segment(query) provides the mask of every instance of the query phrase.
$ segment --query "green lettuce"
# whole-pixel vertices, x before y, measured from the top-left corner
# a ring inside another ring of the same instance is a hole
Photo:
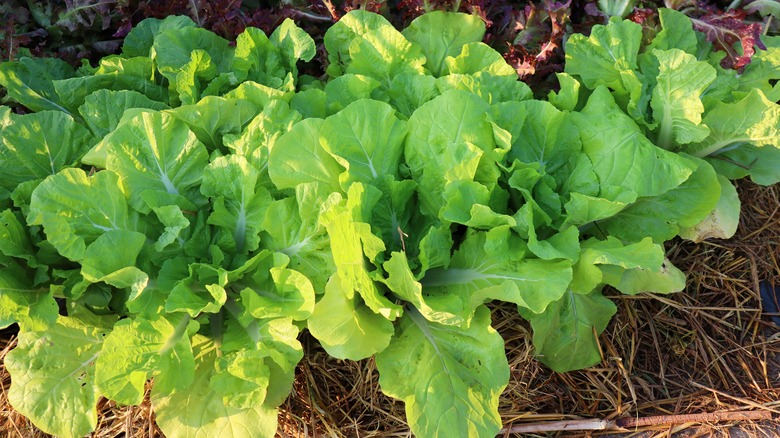
[[[510,302],[531,325],[538,359],[560,373],[599,363],[598,338],[617,308],[605,295],[605,288],[625,294],[678,292],[685,287],[685,275],[665,258],[663,243],[677,236],[697,241],[732,236],[739,217],[739,199],[731,180],[748,176],[762,185],[780,181],[776,74],[778,46],[773,38],[740,76],[724,70],[683,14],[661,9],[662,31],[647,43],[639,25],[614,17],[587,37],[575,34],[566,43],[566,71],[557,75],[561,89],[538,101],[499,53],[481,42],[486,28],[476,16],[439,12],[423,15],[400,32],[380,15],[358,10],[345,15],[323,36],[329,64],[325,78],[300,77],[297,64],[316,55],[314,40],[288,19],[270,35],[248,27],[234,44],[182,17],[143,20],[127,37],[122,53],[76,71],[59,61],[28,58],[0,64],[0,79],[9,99],[31,110],[22,116],[0,106],[0,327],[20,325],[19,345],[8,356],[11,404],[46,433],[81,437],[97,427],[96,404],[101,395],[121,404],[140,404],[148,386],[159,426],[167,436],[274,436],[280,404],[289,396],[304,351],[297,337],[306,329],[334,358],[356,360],[375,357],[382,391],[404,402],[411,431],[418,436],[493,436],[500,430],[499,395],[508,383],[509,371],[502,338],[491,325],[491,302]]]

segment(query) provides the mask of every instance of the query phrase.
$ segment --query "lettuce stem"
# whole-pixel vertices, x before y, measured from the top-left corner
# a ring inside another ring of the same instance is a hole
[[[673,123],[671,119],[671,115],[667,111],[664,115],[663,120],[661,124],[661,129],[657,141],[657,145],[662,148],[666,150],[671,150],[673,145]]]
[[[164,346],[160,350],[159,354],[162,356],[169,351],[175,346],[185,333],[191,319],[190,315],[185,315],[179,322],[176,326],[173,333],[167,340]]]

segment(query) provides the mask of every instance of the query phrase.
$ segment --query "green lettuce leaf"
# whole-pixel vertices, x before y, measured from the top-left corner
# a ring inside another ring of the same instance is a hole
[[[392,107],[382,102],[364,99],[351,104],[343,110],[327,119],[320,129],[320,144],[345,170],[339,178],[342,188],[346,189],[354,182],[372,183],[386,175],[397,175],[403,148],[403,141],[406,134],[406,123],[396,118]]]
[[[101,171],[90,177],[80,169],[71,168],[63,170],[56,175],[48,177],[34,190],[27,220],[29,225],[43,225],[49,241],[61,255],[75,261],[83,260],[87,246],[104,233],[111,230],[135,230],[139,227],[137,215],[131,212],[124,194],[120,186],[118,174],[108,171]]]
[[[429,75],[416,74],[410,73],[396,75],[387,91],[388,101],[396,110],[399,114],[403,114],[404,118],[408,118],[419,107],[439,94],[435,78]]]
[[[405,145],[404,154],[412,176],[418,183],[418,193],[423,213],[437,218],[445,200],[442,194],[447,183],[458,180],[473,180],[477,177],[478,167],[484,153],[497,159],[492,125],[486,119],[485,115],[489,109],[488,105],[477,96],[458,90],[451,90],[422,105],[412,116],[409,121],[409,133]],[[498,177],[496,165],[486,157],[483,172],[485,183]]]
[[[280,405],[288,398],[295,378],[296,366],[303,356],[303,349],[297,338],[299,334],[299,327],[289,318],[263,319],[259,320],[244,314],[244,317],[232,318],[226,320],[222,334],[221,352],[228,357],[218,360],[217,367],[218,374],[211,378],[210,385],[215,392],[223,395],[223,401],[227,406],[252,408],[257,405],[249,403],[259,400],[267,407],[272,408]],[[240,303],[236,303],[235,309],[231,303],[226,307],[231,316],[235,316],[240,309]],[[254,367],[259,366],[263,370],[255,375]],[[263,380],[267,370],[268,379],[267,383]],[[265,397],[260,400],[264,391]],[[229,384],[222,386],[222,382]],[[241,356],[244,351],[247,355]]]
[[[152,81],[154,65],[151,59],[145,57],[127,58],[116,56],[111,56],[101,59],[99,68],[93,74],[54,81],[54,87],[64,105],[71,111],[75,113],[84,102],[86,97],[95,91],[103,89],[118,90],[132,90],[141,93],[155,101],[168,102],[168,90]]]
[[[468,325],[473,314],[473,309],[468,309],[467,315],[459,315],[442,305],[434,296],[429,303],[426,299],[429,294],[423,292],[423,287],[411,270],[405,252],[393,252],[389,261],[385,262],[383,266],[387,274],[387,279],[382,280],[395,295],[413,305],[419,313],[429,321],[447,325]],[[475,308],[482,303],[475,303]]]
[[[654,145],[643,135],[641,130],[623,111],[619,109],[609,91],[603,87],[599,87],[592,94],[582,112],[576,114],[574,120],[580,131],[584,151],[593,164],[593,168],[602,186],[618,186],[635,193],[640,197],[660,195],[678,186],[689,178],[697,166],[690,160],[682,156],[662,150]]]
[[[743,72],[739,75],[738,92],[750,94],[754,89],[760,91],[766,96],[769,101],[776,102],[780,102],[780,64],[780,36],[776,36],[762,35],[761,39],[767,49],[758,52],[751,58],[751,62],[745,67]]]
[[[626,93],[632,91],[626,84],[627,78],[634,76],[632,71],[637,69],[637,59],[642,38],[642,26],[628,20],[622,20],[618,17],[612,17],[606,26],[600,25],[594,26],[589,37],[579,34],[573,34],[565,44],[566,60],[566,73],[577,76],[581,79],[584,85],[590,89],[594,89],[601,85],[606,86],[616,91]]]
[[[251,80],[270,87],[280,89],[292,86],[292,76],[286,79],[288,73],[282,64],[281,54],[278,48],[274,46],[263,31],[257,28],[249,27],[236,38],[236,50],[231,69],[236,73],[238,81]],[[285,85],[285,79],[291,82]]]
[[[639,268],[627,269],[619,275],[617,272],[609,272],[605,273],[606,282],[617,289],[624,294],[633,295],[644,292],[659,293],[666,294],[679,292],[683,291],[686,285],[686,277],[685,273],[678,269],[666,258],[659,268]],[[601,268],[606,271],[617,271],[614,267],[606,266]],[[617,281],[610,281],[613,275]]]
[[[94,139],[87,129],[77,122],[69,115],[60,111],[43,111],[21,116],[12,115],[10,119],[11,123],[2,129],[2,137],[0,141],[0,166],[3,170],[0,174],[0,186],[12,192],[20,183],[44,178],[56,174],[63,169],[75,166],[93,143]]]
[[[292,129],[301,119],[301,115],[298,111],[291,109],[287,103],[282,100],[272,100],[264,107],[262,112],[246,125],[240,135],[227,134],[223,138],[225,146],[233,152],[246,158],[252,166],[259,170],[262,175],[261,183],[268,188],[272,188],[266,175],[270,151],[274,148],[278,139]]]
[[[457,56],[445,58],[446,70],[448,74],[474,75],[478,74],[499,77],[507,76],[515,79],[517,75],[517,71],[506,62],[499,52],[486,44],[481,42],[474,42],[463,45],[461,51]]]
[[[168,108],[164,103],[152,100],[137,91],[127,90],[114,91],[114,90],[101,89],[85,97],[85,103],[79,107],[79,111],[87,126],[97,138],[103,138],[118,126],[126,110],[132,108],[143,108],[155,110],[160,110]]]
[[[656,79],[657,83],[652,93],[651,106],[655,122],[660,126],[657,143],[664,149],[676,149],[674,146],[702,141],[710,132],[706,125],[701,124],[701,116],[705,109],[700,97],[706,89],[716,78],[716,70],[706,62],[697,60],[694,56],[677,49],[671,49],[664,51],[656,50],[652,52],[659,65],[659,73]]]
[[[530,319],[534,334],[533,339],[536,357],[555,372],[565,372],[589,367],[601,362],[601,357],[596,335],[602,333],[616,311],[616,306],[599,292],[595,291],[588,295],[579,294],[569,291],[557,301],[551,304],[545,312]]]
[[[729,180],[735,180],[749,176],[754,183],[767,186],[780,182],[780,148],[770,147],[758,147],[748,144],[744,144],[734,149],[722,152],[705,159],[716,171],[720,175],[726,176]]]
[[[514,101],[522,101],[532,98],[532,92],[529,86],[523,82],[517,80],[516,72],[510,76],[501,60],[495,58],[495,53],[489,52],[485,55],[493,59],[492,69],[503,71],[502,75],[497,76],[487,72],[478,72],[471,74],[464,74],[460,73],[447,75],[436,79],[436,85],[440,93],[453,89],[464,90],[476,95],[489,104]],[[464,68],[468,70],[467,64]],[[479,59],[473,62],[480,62]]]
[[[349,190],[347,203],[334,204],[321,215],[320,221],[326,228],[330,238],[334,264],[347,298],[351,299],[356,291],[372,311],[392,321],[401,315],[402,308],[385,297],[372,279],[369,269],[379,254],[385,250],[384,242],[372,233],[369,223],[371,210],[381,196],[381,192],[372,186],[367,186],[360,183],[353,183]]]
[[[247,273],[238,281],[233,283],[234,289],[240,289],[240,295],[247,314],[259,319],[267,319],[288,317],[295,321],[305,320],[310,316],[314,308],[315,296],[313,287],[308,278],[299,272],[288,268],[290,259],[282,253],[276,253],[269,257],[263,257],[259,255],[254,258],[258,263],[252,268],[253,272]]]
[[[290,102],[294,94],[271,88],[253,81],[246,81],[234,89],[221,96],[227,99],[235,99],[248,101],[259,108],[264,108],[272,101],[278,99]]]
[[[0,62],[0,83],[7,91],[9,97],[30,109],[34,111],[56,110],[71,114],[62,102],[54,87],[54,81],[72,77],[76,74],[71,66],[61,59],[55,58],[33,58],[23,57],[18,61]]]
[[[469,328],[455,332],[449,327],[429,322],[413,310],[408,311],[401,320],[395,336],[388,347],[376,356],[377,368],[380,374],[380,386],[386,395],[405,401],[407,420],[414,434],[420,436],[447,436],[452,437],[495,436],[501,427],[501,420],[498,414],[498,397],[508,382],[509,370],[504,353],[504,342],[490,325],[490,313],[486,307],[479,307]]]
[[[290,19],[286,19],[274,32],[269,39],[259,28],[248,28],[237,38],[235,55],[232,66],[232,70],[236,75],[238,81],[250,80],[281,90],[294,91],[297,74],[296,62],[300,59],[307,61],[311,60],[315,54],[315,45],[313,39],[301,29]]]
[[[445,310],[459,317],[448,322],[450,324],[467,324],[475,309],[485,301],[496,299],[514,303],[535,313],[544,312],[548,304],[559,299],[567,289],[572,277],[571,263],[563,260],[550,261],[526,258],[517,237],[506,227],[500,227],[488,232],[477,232],[470,234],[453,255],[447,268],[429,269],[420,280],[428,305],[437,310]]]
[[[270,193],[265,189],[258,186],[259,171],[240,155],[230,155],[217,158],[204,169],[202,176],[201,194],[212,199],[213,211],[209,217],[208,223],[217,226],[222,232],[218,239],[218,243],[224,250],[238,254],[245,254],[256,250],[259,245],[262,220],[265,216],[265,210],[272,201]]]
[[[197,137],[210,151],[224,146],[224,137],[230,134],[240,134],[246,125],[256,117],[261,110],[249,101],[212,96],[207,96],[192,105],[183,105],[166,112],[187,124]]]
[[[573,276],[569,291],[580,294],[588,294],[605,282],[603,266],[617,267],[623,272],[624,270],[639,269],[658,271],[662,265],[664,257],[664,251],[662,245],[653,243],[652,239],[646,238],[634,243],[625,243],[614,237],[610,236],[603,240],[592,238],[582,241],[580,258],[573,267]]]
[[[53,297],[52,291],[45,287],[34,287],[32,279],[28,278],[28,272],[16,263],[3,262],[0,255],[0,328],[5,328],[17,322],[22,331],[42,331],[55,322],[58,315],[59,307]],[[5,225],[0,218],[0,226]]]
[[[95,363],[100,356],[105,336],[111,331],[107,328],[83,322],[75,318],[60,316],[55,324],[42,331],[28,331],[20,334],[17,346],[6,356],[4,364],[12,377],[12,382],[8,392],[8,399],[14,409],[33,421],[42,431],[64,437],[73,438],[81,437],[93,431],[97,425],[97,402],[100,394],[95,381]]]
[[[102,394],[111,399],[125,405],[137,405],[143,401],[145,383],[150,376],[155,378],[155,391],[165,393],[186,388],[193,380],[195,364],[187,330],[190,320],[187,316],[160,317],[152,321],[141,319],[124,319],[116,323],[112,332],[104,340],[102,350],[95,366],[95,381]]]
[[[567,73],[561,72],[556,74],[560,88],[558,92],[552,91],[548,92],[547,100],[560,110],[565,111],[571,111],[575,109],[579,101],[580,83],[572,76]]]
[[[217,70],[209,55],[205,50],[197,49],[191,53],[189,62],[182,67],[172,84],[178,93],[179,102],[184,105],[189,105],[197,103],[203,95],[208,85],[217,75]]]
[[[201,50],[207,52],[215,66],[217,73],[230,71],[235,49],[229,46],[229,42],[210,31],[202,28],[187,26],[172,23],[164,29],[158,29],[159,34],[155,36],[152,48],[152,57],[155,62],[160,73],[174,83],[178,74],[191,60],[192,51]]]
[[[135,266],[137,258],[146,242],[146,236],[139,232],[123,230],[111,230],[97,237],[94,242],[87,247],[82,262],[82,274],[85,280],[94,283],[103,282],[121,289],[130,288],[128,302],[132,302],[146,287],[149,279],[147,274]],[[117,251],[116,248],[122,248],[122,251]]]
[[[364,99],[370,99],[374,91],[381,85],[379,81],[366,76],[353,74],[345,74],[329,81],[325,86],[323,90],[326,97],[327,115],[332,115],[342,110],[354,102]]]
[[[320,119],[306,119],[292,126],[290,131],[280,137],[275,146],[270,152],[268,162],[268,170],[270,178],[278,189],[294,188],[300,184],[319,182],[333,192],[341,192],[338,176],[345,170],[332,156],[325,151],[320,142],[321,131],[324,121]]]
[[[389,344],[394,332],[393,324],[383,316],[374,312],[365,305],[361,299],[346,288],[338,275],[333,275],[327,283],[324,296],[317,303],[311,316],[307,321],[308,328],[312,335],[318,340],[329,355],[341,359],[359,360],[367,358],[385,349]]]
[[[718,175],[717,178],[721,188],[720,192],[720,196],[714,210],[705,218],[700,222],[692,226],[682,227],[679,235],[683,238],[698,243],[710,238],[727,239],[733,237],[736,232],[738,227],[741,208],[741,202],[736,189],[729,179],[722,175]]]
[[[32,267],[37,265],[35,254],[36,250],[34,249],[29,230],[25,225],[23,216],[19,213],[11,209],[0,211],[0,260],[4,259],[1,255],[26,260],[28,265]]]
[[[192,342],[192,352],[195,359],[195,370],[194,377],[188,386],[170,392],[152,391],[152,405],[156,415],[156,421],[166,436],[218,437],[233,438],[256,437],[273,437],[276,431],[278,413],[275,408],[260,404],[245,408],[239,408],[226,405],[221,394],[215,392],[209,381],[217,375],[218,352],[215,342],[201,335],[194,335]]]
[[[749,144],[758,147],[773,147],[777,148],[780,143],[780,105],[770,101],[758,90],[754,90],[744,98],[734,103],[722,103],[711,110],[705,115],[703,122],[712,128],[710,135],[700,143],[684,148],[685,152],[700,157],[708,157],[737,148],[745,144]]]
[[[599,227],[611,235],[630,241],[637,241],[649,236],[659,243],[671,239],[679,233],[681,228],[694,226],[708,216],[715,208],[720,197],[720,185],[713,167],[702,160],[696,160],[698,167],[688,179],[679,186],[659,196],[642,198],[613,216],[600,222]]]
[[[175,204],[186,210],[195,210],[206,202],[200,194],[198,186],[201,181],[201,175],[207,161],[207,150],[183,122],[165,113],[159,112],[144,112],[123,123],[97,146],[105,151],[106,157],[105,167],[119,175],[127,191],[130,205],[140,212],[147,213],[154,207]]]
[[[516,160],[526,163],[538,162],[546,173],[553,174],[568,164],[572,156],[580,152],[582,148],[579,131],[572,122],[572,118],[569,113],[560,111],[551,104],[543,101],[529,100],[531,101],[503,103],[493,106],[491,115],[496,124],[512,133],[512,141],[511,148],[507,154],[509,162]]]
[[[406,247],[405,240],[405,230],[413,230],[418,222],[412,218],[415,212],[414,196],[416,192],[417,184],[411,180],[396,181],[390,175],[386,175],[380,183],[381,197],[377,203],[372,214],[371,224],[373,228],[383,240],[389,250],[402,250]]]
[[[268,206],[261,226],[264,231],[261,238],[263,248],[282,253],[290,259],[289,267],[302,273],[312,282],[315,292],[319,294],[325,290],[325,284],[335,270],[329,237],[324,226],[319,223],[320,212],[328,209],[330,204],[335,198],[327,196],[327,192],[318,184],[301,184],[296,189],[296,197],[275,201]]]
[[[396,75],[408,72],[421,74],[426,60],[419,46],[411,43],[384,18],[380,15],[361,10],[354,10],[344,16],[325,33],[324,42],[328,55],[329,64],[327,72],[330,77],[337,77],[346,73],[362,74],[374,78],[388,87]]]
[[[434,77],[446,75],[447,68],[445,61],[447,57],[456,57],[462,52],[463,46],[470,43],[481,42],[485,33],[485,25],[483,21],[474,15],[441,11],[434,11],[418,17],[410,23],[408,27],[402,31],[403,36],[411,42],[419,44],[426,59],[424,66]]]
[[[179,261],[177,273],[180,277],[174,280],[165,304],[165,311],[170,313],[177,312],[186,312],[192,317],[196,317],[203,312],[208,313],[218,313],[227,300],[227,292],[225,288],[229,282],[227,270],[204,263],[190,263],[187,267],[185,262]]]
[[[316,54],[316,46],[314,40],[304,30],[297,26],[292,19],[287,18],[278,26],[270,36],[270,40],[273,45],[279,49],[283,62],[288,72],[292,73],[292,77],[297,79],[298,75],[296,64],[299,60],[306,62],[310,61]]]
[[[698,44],[698,40],[690,18],[680,11],[668,8],[659,8],[658,12],[662,30],[656,34],[649,46],[645,49],[645,53],[652,53],[653,49],[661,50],[678,49],[686,53],[693,55],[697,55]]]
[[[168,16],[163,19],[153,18],[148,18],[135,25],[125,38],[123,43],[122,52],[125,56],[130,57],[143,56],[147,57],[151,55],[151,52],[156,36],[170,29],[179,29],[187,27],[196,27],[196,24],[189,17],[182,15],[177,16]]]

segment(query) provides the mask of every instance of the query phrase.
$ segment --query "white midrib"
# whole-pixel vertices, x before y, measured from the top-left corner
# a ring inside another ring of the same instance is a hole
[[[504,280],[534,282],[543,281],[539,279],[532,279],[516,275],[498,274],[485,273],[477,269],[463,269],[453,268],[455,269],[437,270],[433,270],[421,280],[421,284],[426,287],[434,287],[447,286],[457,284],[468,284],[480,280]],[[429,275],[437,272],[442,273],[446,275]]]
[[[435,351],[437,357],[441,363],[444,371],[449,377],[450,373],[442,352],[432,332],[431,332],[427,322],[417,309],[410,306],[407,309],[407,313],[414,324],[418,327]]]
[[[247,220],[245,206],[244,198],[243,200],[244,195],[242,192],[242,198],[239,209],[238,214],[235,231],[233,236],[236,243],[236,247],[238,251],[244,250],[243,249],[245,238]]]
[[[312,236],[307,236],[306,238],[299,242],[286,248],[279,250],[283,253],[289,257],[293,257],[303,248],[310,242]]]
[[[167,170],[164,169],[154,151],[160,151],[162,150],[157,143],[157,138],[154,132],[150,132],[147,128],[147,137],[149,141],[149,145],[151,150],[151,155],[155,165],[156,165],[158,172],[158,176],[165,187],[167,192],[171,194],[178,195],[179,193],[167,174]]]

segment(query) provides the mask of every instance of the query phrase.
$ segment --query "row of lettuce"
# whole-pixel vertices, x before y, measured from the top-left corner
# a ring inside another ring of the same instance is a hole
[[[510,376],[502,338],[491,326],[490,300],[513,303],[532,326],[537,357],[555,371],[568,371],[600,362],[597,338],[615,312],[615,305],[601,294],[606,284],[625,294],[682,291],[686,276],[665,259],[662,243],[679,235],[694,240],[733,235],[741,207],[731,180],[748,176],[761,185],[780,182],[780,38],[765,37],[766,46],[741,73],[719,67],[720,56],[681,13],[661,9],[662,31],[647,44],[638,25],[617,19],[567,41],[566,72],[558,75],[561,90],[537,101],[500,54],[482,43],[483,21],[470,15],[436,12],[421,16],[400,33],[379,15],[354,10],[331,28],[324,37],[329,61],[327,80],[297,75],[296,62],[315,57],[314,41],[289,20],[269,36],[249,27],[233,45],[184,17],[145,20],[127,36],[122,54],[76,70],[56,59],[25,59],[0,65],[0,81],[11,98],[34,112],[20,116],[0,106],[0,326],[20,324],[19,342],[4,362],[12,377],[8,400],[45,432],[67,437],[84,436],[97,426],[96,404],[101,395],[127,406],[142,403],[147,380],[153,379],[151,399],[158,423],[167,436],[271,437],[276,433],[278,408],[290,393],[296,366],[304,354],[296,336],[306,328],[333,357],[356,360],[375,356],[382,392],[404,401],[411,430],[418,436],[493,436],[501,426],[497,401]]]

